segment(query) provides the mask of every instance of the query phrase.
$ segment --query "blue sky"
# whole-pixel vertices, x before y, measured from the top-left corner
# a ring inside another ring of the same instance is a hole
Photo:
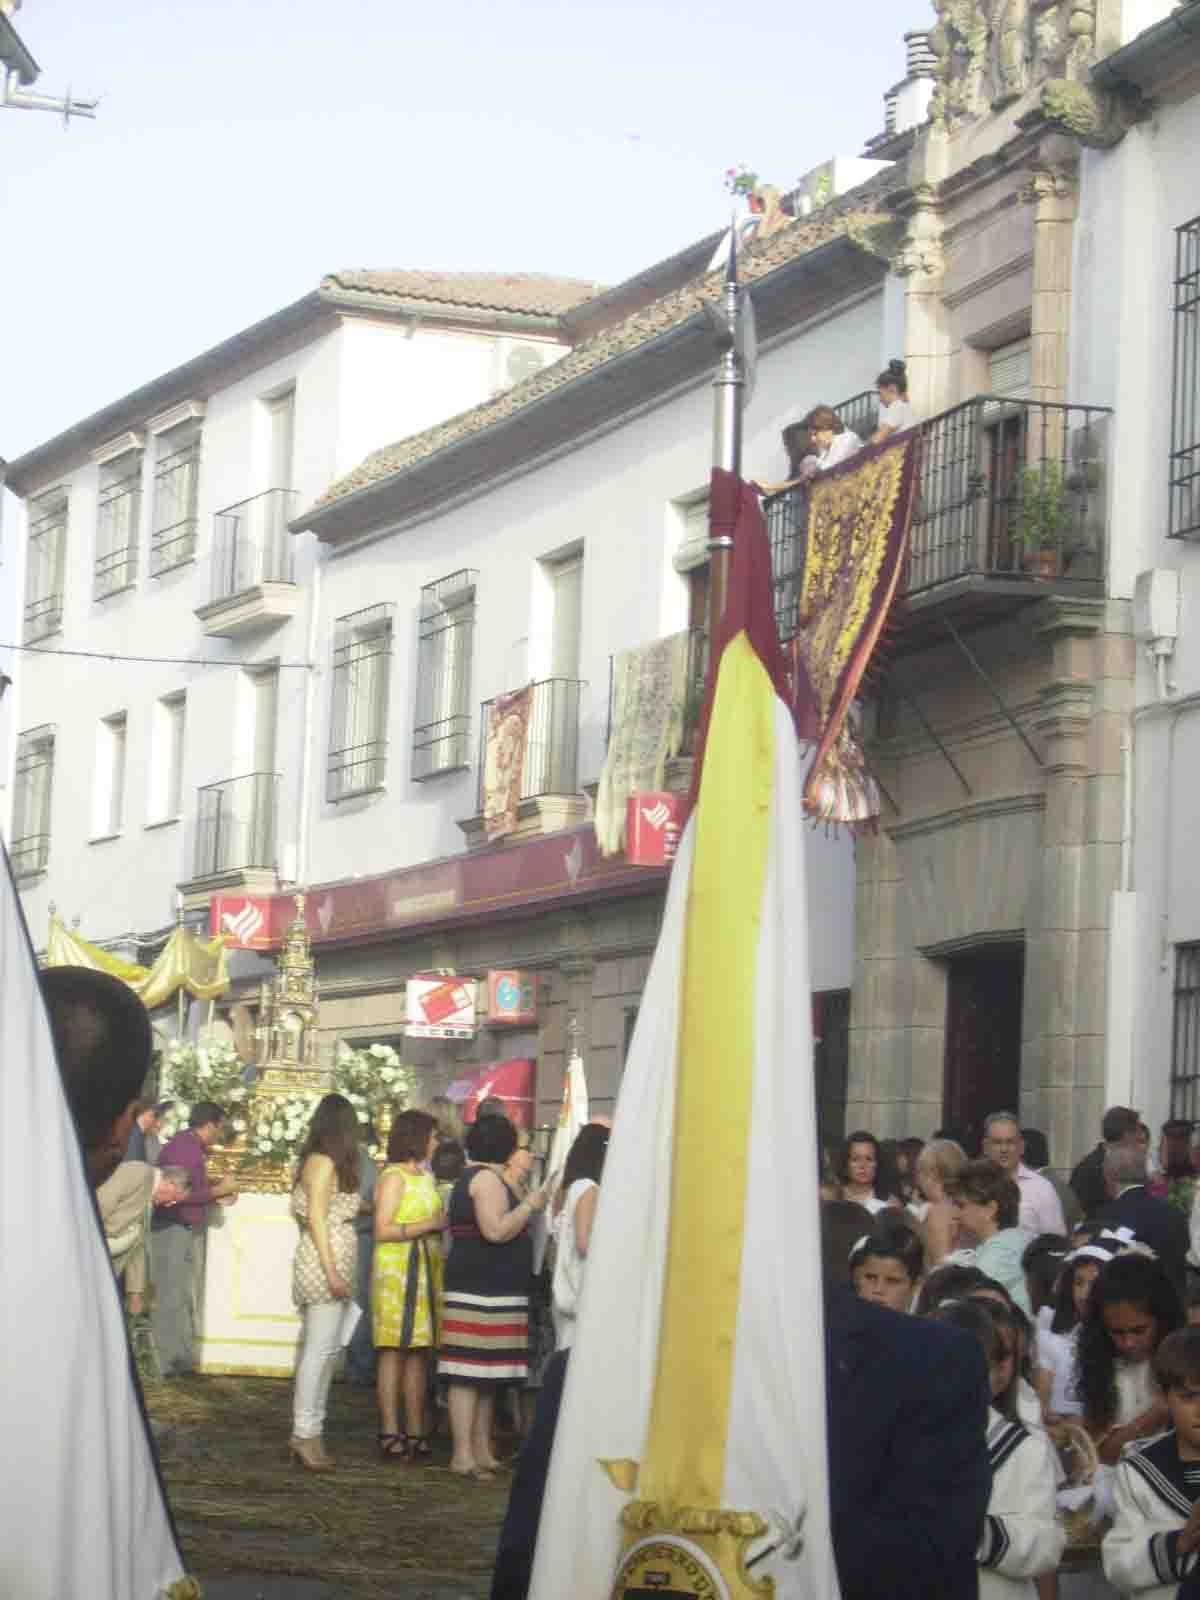
[[[903,31],[932,22],[929,0],[846,0],[839,5],[653,0],[627,4],[443,1],[417,8],[381,0],[128,1],[121,9],[68,0],[27,0],[13,21],[42,68],[40,91],[103,95],[98,120],[63,126],[49,114],[0,110],[1,302],[7,310],[0,370],[0,455],[11,458],[117,396],[313,288],[326,270],[352,266],[551,271],[614,283],[720,225],[727,213],[721,174],[740,161],[782,186],[834,154],[855,154],[882,125],[882,93],[904,74]]]

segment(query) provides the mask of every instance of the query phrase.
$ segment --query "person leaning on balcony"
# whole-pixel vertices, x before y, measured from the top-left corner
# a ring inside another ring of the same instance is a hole
[[[795,476],[783,483],[773,485],[751,482],[751,487],[764,496],[775,495],[810,482],[816,475],[848,460],[862,448],[862,441],[858,435],[847,428],[833,409],[827,405],[822,404],[813,408],[801,422],[808,432],[811,452],[804,457]]]
[[[867,443],[878,446],[895,434],[911,428],[916,422],[915,411],[909,402],[905,361],[893,358],[875,380],[880,402],[880,412],[875,432]]]

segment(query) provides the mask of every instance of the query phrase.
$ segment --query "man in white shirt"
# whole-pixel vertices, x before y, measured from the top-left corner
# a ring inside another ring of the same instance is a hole
[[[1052,1184],[1045,1178],[1025,1166],[1022,1159],[1025,1147],[1017,1117],[1011,1112],[991,1113],[985,1120],[981,1153],[1005,1170],[1017,1182],[1020,1193],[1019,1226],[1034,1234],[1054,1233],[1065,1236],[1067,1230],[1061,1202]]]

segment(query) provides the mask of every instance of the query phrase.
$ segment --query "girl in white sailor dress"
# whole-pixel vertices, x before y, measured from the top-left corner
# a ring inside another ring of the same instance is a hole
[[[948,1302],[935,1313],[937,1319],[971,1332],[980,1341],[987,1363],[993,1404],[988,1408],[987,1447],[994,1478],[984,1529],[977,1555],[980,1600],[1037,1600],[1036,1578],[1057,1570],[1065,1544],[1065,1531],[1056,1518],[1056,1487],[1053,1449],[1045,1434],[1032,1432],[998,1407],[1011,1408],[1016,1350],[1010,1329],[991,1317],[986,1301]]]

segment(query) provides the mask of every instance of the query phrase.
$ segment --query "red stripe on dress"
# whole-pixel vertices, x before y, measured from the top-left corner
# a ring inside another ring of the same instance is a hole
[[[443,1338],[452,1333],[461,1333],[492,1338],[521,1335],[528,1332],[528,1320],[512,1323],[470,1322],[447,1318],[443,1323]]]

